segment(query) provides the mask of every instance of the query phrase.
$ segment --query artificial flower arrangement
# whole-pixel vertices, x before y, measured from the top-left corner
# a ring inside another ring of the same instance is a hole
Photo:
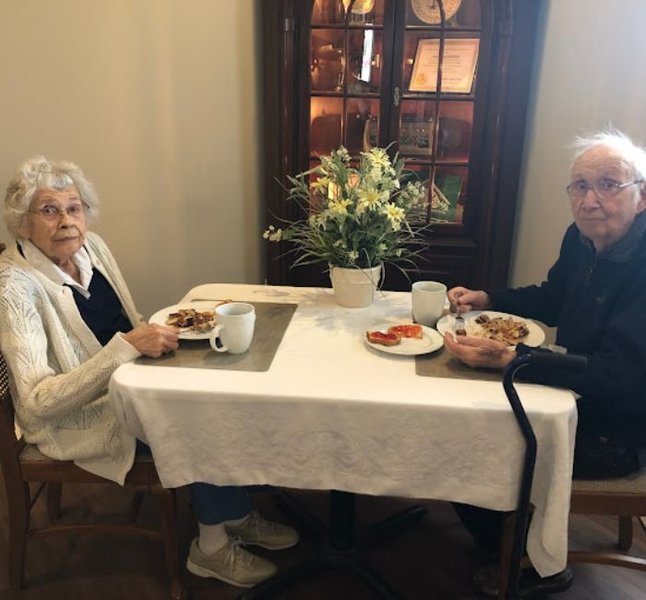
[[[328,263],[330,267],[371,268],[384,263],[415,266],[414,258],[418,255],[425,243],[420,234],[427,227],[411,225],[415,215],[424,216],[426,203],[426,187],[421,181],[406,181],[404,161],[396,156],[392,162],[385,148],[375,148],[361,153],[357,167],[353,166],[347,149],[342,146],[328,155],[320,157],[320,165],[293,177],[289,176],[288,199],[296,201],[303,211],[304,219],[295,221],[285,221],[283,227],[269,226],[262,236],[270,242],[288,241],[294,244],[293,252],[297,253],[293,266],[322,262]]]

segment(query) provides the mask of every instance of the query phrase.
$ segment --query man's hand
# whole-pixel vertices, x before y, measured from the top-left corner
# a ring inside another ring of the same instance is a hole
[[[491,308],[491,302],[487,293],[481,290],[474,291],[467,288],[458,286],[453,288],[448,291],[447,295],[452,311],[455,312],[464,313],[473,310],[485,310]]]
[[[468,336],[456,336],[455,339],[449,331],[444,336],[445,347],[450,354],[458,359],[469,367],[484,367],[504,369],[516,356],[516,352],[504,343],[494,340]]]
[[[142,355],[155,358],[175,350],[178,346],[178,335],[180,330],[175,327],[171,327],[154,324],[143,324],[123,335],[123,338],[138,350]]]

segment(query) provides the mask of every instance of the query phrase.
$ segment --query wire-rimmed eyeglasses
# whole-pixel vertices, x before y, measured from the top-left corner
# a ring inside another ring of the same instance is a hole
[[[44,219],[50,221],[59,220],[65,213],[71,220],[78,220],[84,218],[85,214],[85,205],[81,203],[75,203],[64,208],[54,205],[46,205],[34,210],[29,210],[29,212],[39,215]]]
[[[584,180],[580,180],[572,182],[566,188],[567,192],[571,199],[576,200],[583,199],[590,190],[593,190],[598,199],[608,199],[614,197],[623,189],[632,185],[643,183],[644,179],[640,179],[622,183],[608,178],[603,178],[591,183]]]

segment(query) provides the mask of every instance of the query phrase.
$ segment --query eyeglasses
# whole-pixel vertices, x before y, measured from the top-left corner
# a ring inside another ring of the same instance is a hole
[[[578,200],[583,199],[587,194],[591,188],[599,199],[608,199],[614,197],[623,189],[629,186],[645,182],[643,179],[622,183],[616,181],[612,179],[604,178],[591,183],[581,180],[570,183],[566,188],[568,194],[572,200]]]
[[[68,207],[64,208],[53,205],[45,205],[37,209],[28,211],[32,213],[37,214],[47,221],[54,221],[59,220],[65,213],[71,220],[79,220],[85,217],[85,205],[81,203],[69,205]]]

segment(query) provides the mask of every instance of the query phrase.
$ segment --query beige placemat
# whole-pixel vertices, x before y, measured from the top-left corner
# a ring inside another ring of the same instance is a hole
[[[218,353],[212,350],[208,340],[180,340],[180,347],[171,354],[158,358],[140,357],[136,362],[141,364],[161,366],[201,368],[250,371],[268,371],[285,332],[298,305],[289,303],[252,302],[256,311],[256,325],[251,345],[248,351],[242,354],[236,355],[225,353]]]
[[[494,370],[472,368],[465,365],[453,357],[444,348],[434,353],[416,356],[415,360],[416,374],[429,377],[438,377],[481,380],[494,381],[502,382],[502,372]]]

